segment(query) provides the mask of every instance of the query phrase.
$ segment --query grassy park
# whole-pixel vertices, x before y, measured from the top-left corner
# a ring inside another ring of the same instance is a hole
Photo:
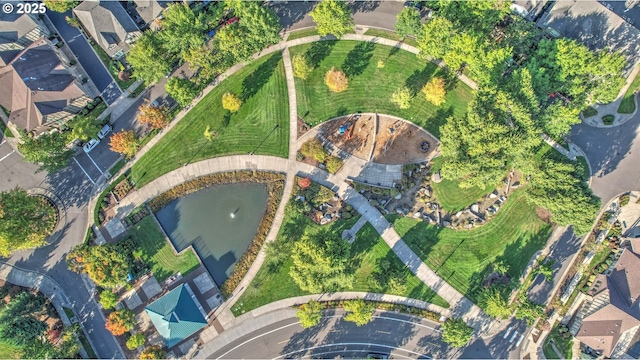
[[[132,167],[131,176],[138,187],[142,186],[160,176],[185,164],[213,157],[236,154],[246,154],[250,153],[286,157],[288,153],[289,119],[289,110],[285,74],[280,52],[259,59],[240,70],[216,86],[171,130]],[[240,97],[244,103],[237,112],[231,113],[221,107],[222,94],[232,92]],[[209,141],[205,138],[204,133],[207,128],[218,133]]]
[[[543,246],[551,232],[551,226],[538,218],[535,206],[528,203],[522,190],[513,193],[494,218],[482,227],[470,230],[455,230],[434,226],[409,218],[392,215],[387,216],[393,223],[395,229],[413,251],[434,271],[458,291],[475,301],[475,293],[495,262],[503,261],[509,265],[509,273],[511,277],[519,277],[533,254]]]
[[[190,251],[186,251],[178,256],[174,254],[172,247],[165,239],[163,234],[160,230],[151,216],[147,216],[131,228],[128,232],[139,248],[134,254],[147,264],[153,273],[157,280],[161,282],[170,276],[178,272],[184,275],[194,270],[200,265],[194,253]]]
[[[393,40],[397,41],[401,41],[407,44],[412,46],[417,47],[417,42],[415,38],[411,37],[402,38],[395,32],[390,31],[386,30],[370,28],[365,31],[364,35],[374,36]]]
[[[353,288],[345,291],[365,291],[405,296],[430,302],[443,307],[449,307],[448,303],[425,285],[405,267],[382,239],[371,225],[367,224],[358,233],[356,239],[351,247],[351,266],[355,276]],[[283,263],[276,267],[269,266],[268,257],[251,283],[234,306],[233,311],[236,316],[264,305],[281,299],[310,294],[301,290],[291,278],[288,273],[292,265],[292,258],[288,257]],[[325,229],[339,234],[353,225],[357,219],[341,220],[322,226],[313,222],[307,217],[288,208],[283,223],[276,241],[294,241],[306,233],[313,234]],[[381,288],[374,284],[373,275],[384,262],[387,267],[398,267],[404,270],[402,274],[405,278],[405,285],[402,292],[395,291],[387,284]]]
[[[474,203],[483,196],[489,193],[495,189],[495,186],[488,186],[484,189],[477,187],[463,189],[459,187],[459,182],[446,179],[444,179],[439,183],[432,182],[432,186],[434,190],[435,195],[443,209],[450,212],[456,212],[465,208]],[[437,172],[442,168],[443,162],[443,157],[438,157],[434,159],[434,163],[432,167],[432,172]]]
[[[296,77],[296,87],[298,114],[307,122],[314,125],[332,118],[347,114],[361,112],[377,112],[398,116],[413,122],[425,128],[437,137],[439,133],[439,128],[449,116],[463,116],[473,95],[473,90],[459,81],[451,74],[431,63],[418,58],[413,54],[396,48],[367,42],[349,41],[321,41],[291,48],[291,56],[305,52],[315,68],[305,81]],[[428,80],[435,76],[444,77],[447,81],[448,90],[445,103],[440,106],[435,106],[426,100],[421,90]],[[343,69],[349,80],[349,86],[346,91],[339,93],[330,92],[324,82],[325,73],[332,67]],[[401,109],[390,101],[391,95],[401,86],[407,86],[413,96],[408,109]]]
[[[635,76],[633,81],[623,97],[618,109],[618,113],[629,114],[633,113],[636,109],[636,105],[634,100],[636,92],[640,91],[640,74]]]

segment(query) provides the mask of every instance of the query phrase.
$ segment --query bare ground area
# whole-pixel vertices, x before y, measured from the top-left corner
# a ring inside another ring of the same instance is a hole
[[[304,134],[311,129],[311,126],[304,121],[299,115],[297,118],[297,137],[298,139]]]
[[[387,164],[399,164],[418,163],[426,161],[435,156],[437,152],[437,140],[425,131],[417,126],[407,122],[384,116],[379,116],[378,125],[378,129],[375,141],[375,147],[373,155],[373,161],[378,163]]]
[[[346,152],[361,159],[368,161],[371,148],[374,140],[375,115],[366,115],[354,114],[324,123],[320,127],[319,132],[337,147]],[[348,128],[344,133],[340,133],[340,126]]]

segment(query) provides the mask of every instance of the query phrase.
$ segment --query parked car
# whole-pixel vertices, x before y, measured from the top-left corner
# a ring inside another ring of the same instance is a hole
[[[112,130],[112,126],[108,124],[107,124],[99,131],[98,135],[97,135],[100,140],[104,139]]]
[[[230,19],[225,22],[225,25],[230,25],[239,21],[240,20],[236,17],[234,17]]]
[[[100,141],[96,139],[90,139],[83,147],[83,151],[84,149],[85,153],[89,153],[91,151],[98,145]]]

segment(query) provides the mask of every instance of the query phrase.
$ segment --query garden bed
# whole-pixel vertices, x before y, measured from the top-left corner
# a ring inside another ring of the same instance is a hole
[[[605,115],[602,117],[602,121],[604,125],[612,125],[615,119],[616,118],[612,115]]]

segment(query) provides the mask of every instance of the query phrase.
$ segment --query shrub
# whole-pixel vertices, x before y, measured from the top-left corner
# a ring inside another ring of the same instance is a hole
[[[337,93],[345,91],[348,87],[348,80],[344,72],[337,70],[334,66],[325,74],[325,83],[330,91]]]
[[[625,206],[629,203],[630,199],[630,195],[631,194],[627,193],[620,196],[619,201],[620,207]]]
[[[329,156],[326,160],[326,165],[327,171],[333,174],[335,174],[342,166],[343,162],[340,158],[333,156]]]
[[[315,138],[308,141],[303,144],[300,151],[305,157],[312,157],[316,160],[320,162],[324,162],[326,160],[327,156],[326,152],[323,147],[321,141]]]
[[[411,93],[409,89],[405,86],[399,88],[392,94],[391,98],[391,102],[392,102],[397,105],[400,109],[407,109],[410,107]]]
[[[140,332],[133,335],[127,340],[126,345],[129,350],[133,350],[145,344],[146,339],[143,333]]]
[[[153,345],[148,347],[144,349],[140,355],[139,359],[161,359],[165,358],[166,354],[165,353],[160,346],[156,345]]]
[[[616,118],[612,115],[606,115],[602,117],[603,124],[606,125],[612,125],[615,119]]]
[[[347,321],[354,322],[357,326],[361,326],[369,323],[372,319],[375,308],[373,304],[366,302],[362,299],[359,298],[354,300],[348,300],[343,302],[343,308],[347,313],[344,318]]]
[[[130,310],[125,308],[123,309],[117,310],[111,313],[107,319],[105,326],[106,329],[110,331],[113,335],[117,336],[122,335],[126,332],[130,330],[135,326],[136,322],[135,314]]]
[[[240,98],[235,95],[231,93],[225,93],[222,97],[222,105],[224,109],[228,110],[233,113],[234,112],[238,111],[241,105],[242,105],[242,101]]]
[[[445,87],[445,83],[444,79],[440,78],[433,78],[423,87],[422,92],[425,94],[426,100],[438,106],[445,102],[446,91]]]
[[[104,290],[100,293],[100,297],[99,302],[104,309],[108,309],[115,308],[116,305],[118,301],[118,296],[113,291],[109,290]]]
[[[385,67],[385,62],[382,60],[378,60],[377,64],[377,68],[379,68],[380,69]]]
[[[294,76],[303,79],[307,79],[308,75],[312,72],[313,68],[308,58],[305,54],[297,54],[293,56],[292,61],[293,72]]]
[[[454,347],[462,347],[466,345],[469,341],[473,333],[473,329],[469,326],[461,319],[455,319],[451,318],[442,324],[442,340],[450,345]]]
[[[300,323],[303,328],[308,328],[312,327],[316,325],[320,322],[322,315],[323,304],[313,300],[312,300],[307,303],[300,306],[296,314],[299,319]]]

